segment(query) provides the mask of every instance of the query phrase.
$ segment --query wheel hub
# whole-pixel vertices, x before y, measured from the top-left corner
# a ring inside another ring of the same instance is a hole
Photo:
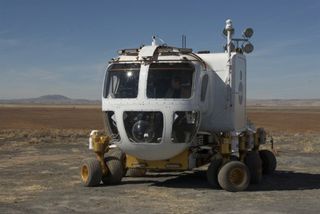
[[[240,168],[236,168],[232,170],[231,171],[229,175],[229,178],[230,182],[236,185],[238,185],[242,183],[245,175],[243,170]]]
[[[84,165],[83,167],[82,165],[81,172],[81,177],[84,182],[86,182],[88,180],[89,174],[88,167]]]

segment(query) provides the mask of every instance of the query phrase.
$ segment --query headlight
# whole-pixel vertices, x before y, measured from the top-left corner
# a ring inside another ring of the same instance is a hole
[[[140,120],[133,125],[132,129],[132,133],[133,139],[137,142],[151,142],[155,135],[155,131],[151,124],[146,121]]]
[[[163,131],[163,114],[160,112],[154,112],[126,111],[123,115],[124,124],[126,132],[128,137],[131,142],[142,143],[160,143],[162,139]]]

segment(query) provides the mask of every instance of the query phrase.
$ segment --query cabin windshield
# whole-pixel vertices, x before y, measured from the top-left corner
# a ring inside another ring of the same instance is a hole
[[[193,65],[189,63],[154,63],[150,65],[147,83],[147,97],[150,98],[183,99],[191,98],[193,75],[195,69]]]
[[[105,87],[105,92],[104,97],[108,97],[109,96],[113,98],[136,98],[138,94],[139,75],[140,69],[140,64],[134,64],[130,63],[132,64],[114,64],[109,67],[108,72],[107,79]]]

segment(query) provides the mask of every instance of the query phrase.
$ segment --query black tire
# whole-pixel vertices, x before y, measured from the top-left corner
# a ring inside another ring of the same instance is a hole
[[[246,165],[243,163],[239,161],[230,161],[223,165],[218,174],[218,181],[220,185],[224,190],[232,192],[236,192],[246,190],[250,182],[250,174],[248,169]]]
[[[120,160],[121,160],[123,167],[123,177],[125,177],[127,172],[126,163],[126,156],[124,152],[118,148],[116,147],[117,148],[113,148],[108,151],[109,152],[105,154],[105,158],[109,156],[112,156],[118,158]]]
[[[102,181],[104,184],[111,185],[119,184],[121,181],[123,177],[125,172],[124,165],[124,160],[125,156],[123,152],[119,149],[117,148],[113,148],[115,149],[112,149],[106,153],[104,160],[108,168],[108,173],[102,177]]]
[[[250,183],[253,184],[257,184],[261,183],[262,179],[262,162],[258,152],[254,151],[249,151],[245,157],[244,162],[247,166],[250,173]]]
[[[125,158],[125,154],[123,151],[118,148],[114,148],[110,149],[105,155],[105,158],[109,156],[112,156],[118,158],[118,159],[123,161],[123,163]]]
[[[209,166],[207,170],[207,179],[209,184],[212,188],[219,189],[220,187],[218,180],[218,174],[220,169],[222,165],[222,161],[223,161],[222,157],[218,156],[217,156],[215,157],[214,157]]]
[[[271,151],[267,150],[260,150],[259,153],[260,157],[262,161],[262,170],[263,174],[271,174],[275,171],[277,164],[276,158],[274,154]]]
[[[102,177],[102,172],[101,168],[100,163],[97,159],[93,158],[87,158],[89,159],[84,159],[81,163],[80,171],[81,179],[83,185],[88,187],[97,186],[100,184]]]
[[[126,171],[126,176],[131,177],[142,177],[146,175],[147,170],[142,168],[128,168],[127,173]]]
[[[231,161],[238,161],[240,159],[235,155],[231,155],[230,158]]]

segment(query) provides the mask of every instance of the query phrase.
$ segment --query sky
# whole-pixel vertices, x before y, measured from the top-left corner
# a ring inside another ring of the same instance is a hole
[[[185,34],[187,38],[187,45],[195,51],[206,50],[221,52],[225,41],[221,33],[227,18],[232,19],[235,30],[235,35],[240,37],[244,28],[251,27],[255,30],[251,41],[254,46],[254,51],[247,55],[247,98],[252,99],[305,99],[320,98],[320,1],[316,0],[301,1],[285,0],[254,1],[249,0],[245,1],[233,0],[225,1],[201,0],[197,1],[163,0],[159,1],[147,0],[126,1],[54,0],[0,0],[0,99],[10,99],[36,97],[49,94],[60,94],[73,98],[100,99],[105,67],[110,59],[117,56],[117,50],[124,48],[131,48],[138,47],[142,44],[150,44],[152,35],[157,35],[169,45],[176,46],[181,46],[181,35]]]

